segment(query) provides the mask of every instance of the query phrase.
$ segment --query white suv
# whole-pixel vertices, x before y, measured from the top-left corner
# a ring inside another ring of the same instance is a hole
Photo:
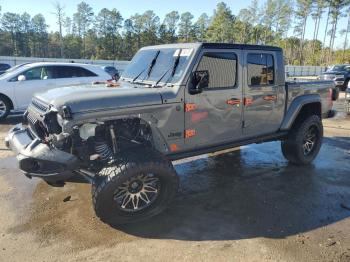
[[[36,63],[26,64],[8,72],[0,76],[0,120],[5,119],[11,110],[20,111],[25,110],[30,103],[33,95],[53,88],[67,86],[87,84],[97,81],[106,81],[111,79],[111,76],[103,70],[100,66],[72,63],[42,63]]]

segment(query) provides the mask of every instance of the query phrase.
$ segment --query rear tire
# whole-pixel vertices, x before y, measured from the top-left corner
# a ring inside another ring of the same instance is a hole
[[[334,101],[338,100],[340,91],[339,89],[341,88],[337,87],[334,87],[336,88],[332,89],[332,101]]]
[[[311,163],[315,159],[318,154],[322,144],[323,136],[323,127],[321,119],[316,115],[312,115],[303,120],[300,121],[295,124],[288,135],[287,139],[282,141],[281,144],[282,152],[285,158],[295,165],[306,165]]]
[[[166,208],[177,193],[179,181],[175,170],[170,161],[166,159],[158,152],[148,149],[141,149],[137,152],[130,152],[125,154],[117,164],[103,168],[99,173],[92,187],[92,196],[94,209],[97,216],[104,222],[113,226],[121,224],[135,223],[152,217],[160,213]]]
[[[346,91],[347,87],[348,87],[349,79],[347,79],[342,87],[341,86],[341,91]]]
[[[8,98],[2,95],[0,95],[0,121],[1,121],[5,120],[10,112],[11,108],[11,103]]]

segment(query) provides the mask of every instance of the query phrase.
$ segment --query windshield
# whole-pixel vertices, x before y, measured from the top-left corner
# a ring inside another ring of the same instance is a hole
[[[166,49],[158,49],[142,50],[137,53],[123,73],[122,78],[127,79],[133,79],[137,78],[136,82],[144,81],[148,81],[157,82],[160,78],[162,83],[177,83],[181,78],[185,72],[187,66],[193,54],[193,49],[164,48]],[[179,57],[178,63],[175,71],[172,77],[172,70],[177,57]],[[155,63],[152,67],[148,77],[148,72],[151,65],[155,58]],[[158,51],[160,53],[157,55]]]
[[[348,65],[335,65],[331,67],[328,71],[350,71],[350,66]]]

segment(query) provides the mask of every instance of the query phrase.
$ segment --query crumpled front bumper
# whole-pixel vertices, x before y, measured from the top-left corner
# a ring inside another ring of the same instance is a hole
[[[26,128],[23,128],[21,124],[12,128],[5,139],[6,146],[14,152],[16,153],[20,169],[30,176],[47,178],[71,171],[77,170],[79,167],[79,159],[73,155],[48,145],[37,138]]]

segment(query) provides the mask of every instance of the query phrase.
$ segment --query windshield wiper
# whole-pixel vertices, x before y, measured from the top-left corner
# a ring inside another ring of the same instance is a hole
[[[175,60],[173,65],[171,77],[173,77],[175,74],[177,68],[179,64],[180,59],[182,51],[182,49],[180,49],[178,54]]]
[[[131,83],[135,83],[135,82],[142,74],[146,69],[143,69],[137,76],[132,79]]]
[[[167,70],[166,71],[156,82],[153,86],[154,87],[158,86],[158,85],[165,76],[171,69],[172,71],[171,76],[169,78],[165,83],[165,84],[168,83],[168,82],[175,74],[177,67],[178,67],[181,56],[182,49],[180,49],[178,54],[175,59],[173,64],[172,67]]]
[[[132,79],[131,83],[135,83],[136,80],[147,70],[148,70],[147,72],[147,76],[149,77],[155,64],[160,53],[160,50],[158,50],[151,62],[149,66],[141,71],[139,74]],[[144,78],[142,81],[145,80]]]
[[[152,60],[150,65],[149,65],[147,73],[147,77],[149,77],[152,71],[154,66],[156,63],[158,57],[160,53],[160,50],[158,50],[155,56]]]

